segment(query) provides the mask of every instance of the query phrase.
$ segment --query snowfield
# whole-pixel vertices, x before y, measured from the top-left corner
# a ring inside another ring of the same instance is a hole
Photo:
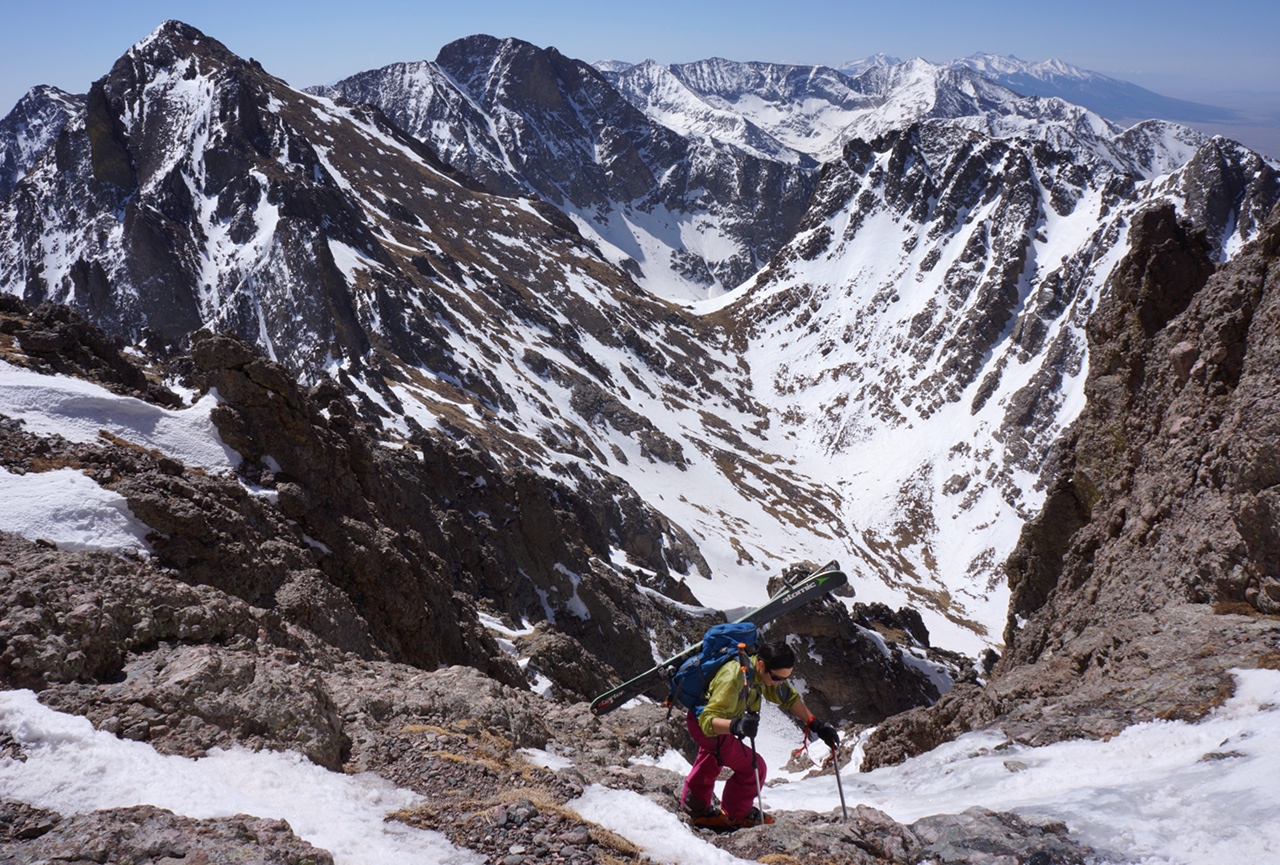
[[[1237,694],[1201,723],[1155,722],[1131,727],[1109,741],[1071,741],[1040,748],[1012,745],[997,732],[972,733],[898,766],[863,774],[855,770],[860,752],[841,774],[847,804],[875,807],[901,822],[979,807],[1065,821],[1074,840],[1092,847],[1114,865],[1218,865],[1230,861],[1262,865],[1280,862],[1280,785],[1280,671],[1236,671]],[[382,820],[386,813],[416,804],[418,797],[369,775],[348,776],[323,770],[296,754],[219,749],[200,759],[158,755],[151,747],[95,730],[87,719],[58,713],[40,704],[31,691],[0,692],[0,729],[26,748],[27,760],[0,759],[0,796],[68,814],[147,803],[199,819],[242,814],[287,820],[300,837],[332,852],[338,865],[469,865],[481,860],[436,834]],[[570,805],[584,817],[626,837],[656,861],[676,865],[737,865],[744,862],[705,842],[674,814],[639,794],[594,785]],[[788,811],[804,809],[839,817],[839,797],[833,777],[779,774],[764,792],[766,808],[784,822]],[[768,710],[759,740],[766,759],[795,745],[778,729],[782,714]],[[555,769],[566,766],[560,757],[529,751],[529,761]],[[681,774],[689,765],[671,753],[659,764]],[[817,760],[826,757],[820,744],[812,747]]]

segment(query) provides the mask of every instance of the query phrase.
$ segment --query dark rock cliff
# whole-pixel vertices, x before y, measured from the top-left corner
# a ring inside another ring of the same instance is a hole
[[[914,710],[882,726],[868,750],[867,767],[896,761],[974,728],[997,723],[1015,737],[1037,743],[1081,736],[1107,736],[1132,723],[1159,718],[1198,719],[1233,693],[1232,667],[1280,667],[1280,421],[1280,213],[1241,255],[1214,271],[1208,239],[1179,222],[1170,206],[1145,212],[1135,222],[1131,248],[1088,327],[1090,369],[1085,410],[1060,443],[1055,479],[1040,517],[1028,524],[1006,566],[1013,592],[1004,654],[988,686],[960,688],[929,710]]]

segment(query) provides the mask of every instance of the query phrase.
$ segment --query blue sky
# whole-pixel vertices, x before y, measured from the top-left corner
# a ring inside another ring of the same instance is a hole
[[[50,84],[81,93],[133,44],[168,17],[186,21],[298,87],[325,82],[396,61],[434,59],[441,45],[474,32],[517,37],[583,60],[615,59],[681,62],[712,57],[835,65],[879,52],[940,62],[986,50],[1034,61],[1055,58],[1129,80],[1168,95],[1207,101],[1227,90],[1280,91],[1280,3],[1275,0],[1108,0],[989,0],[876,0],[736,0],[654,0],[616,4],[582,0],[468,0],[401,2],[366,0],[163,2],[156,0],[0,0],[0,116],[34,84]]]

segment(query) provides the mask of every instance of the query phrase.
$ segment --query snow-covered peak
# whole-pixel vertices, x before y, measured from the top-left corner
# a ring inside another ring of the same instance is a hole
[[[1062,73],[1078,83],[1103,78],[1055,60],[1033,65],[1010,57],[980,54],[963,63],[938,64],[919,57],[897,63],[880,54],[855,75],[823,67],[728,61],[718,58],[664,68],[684,85],[679,99],[668,98],[676,86],[657,87],[652,83],[665,76],[663,67],[651,61],[609,76],[629,100],[657,122],[686,134],[707,135],[766,154],[768,150],[743,138],[743,127],[730,121],[723,112],[741,115],[751,127],[792,149],[824,162],[837,157],[845,144],[856,139],[869,140],[919,122],[946,123],[1000,138],[1020,137],[1043,141],[1058,149],[1102,158],[1124,172],[1147,179],[1177,168],[1205,139],[1199,132],[1172,124],[1138,128],[1129,133],[1100,114],[1060,96],[1026,96],[993,78],[999,73],[1006,79],[1029,68],[1044,76]],[[706,123],[707,105],[719,111],[714,124]]]
[[[772,102],[800,102],[814,98],[838,102],[850,102],[854,97],[850,92],[845,77],[836,70],[820,66],[805,66],[756,62],[741,62],[716,58],[709,60],[670,66],[673,74],[699,93],[716,96],[729,102],[737,101],[747,94]]]
[[[856,76],[871,67],[900,65],[903,61],[899,58],[891,56],[882,51],[869,57],[845,63],[836,68],[841,72],[850,76]]]
[[[850,86],[849,78],[827,67],[729,61],[718,58],[666,67],[651,62],[609,76],[617,88],[634,105],[657,122],[686,134],[709,135],[718,141],[794,165],[799,153],[821,158],[838,150],[837,142],[852,113],[869,106],[868,99]],[[734,117],[747,121],[745,125],[734,121]]]
[[[1113,121],[1132,122],[1136,119],[1162,118],[1166,120],[1215,123],[1240,122],[1240,117],[1231,110],[1166,97],[1133,84],[1056,59],[1032,63],[1010,56],[976,54],[970,57],[950,63],[949,68],[971,70],[1026,96],[1058,97],[1083,106]]]
[[[174,51],[185,53],[198,44],[203,46],[230,59],[235,56],[221,43],[207,36],[195,27],[175,19],[170,19],[165,21],[149,34],[130,48],[125,56],[133,60],[157,56],[165,56]]]
[[[613,74],[622,73],[626,71],[636,64],[628,61],[612,60],[600,60],[591,64],[603,74]]]
[[[0,199],[5,198],[22,177],[27,173],[69,120],[83,110],[84,97],[74,96],[54,87],[42,85],[33,88],[19,100],[11,112],[0,121]]]
[[[81,109],[84,97],[71,94],[56,87],[48,85],[37,85],[24,94],[14,106],[14,110],[29,113],[39,109],[46,105],[52,105],[57,106],[67,111],[75,111]]]
[[[629,96],[634,105],[640,99],[648,117],[686,137],[697,138],[703,137],[734,145],[759,157],[795,165],[802,160],[801,154],[756,126],[744,112],[733,110],[734,101],[726,93],[743,93],[730,81],[741,82],[743,77],[719,74],[707,67],[705,77],[690,75],[695,81],[718,84],[720,86],[692,87],[686,78],[687,67],[666,67],[650,59],[610,76],[615,86]]]

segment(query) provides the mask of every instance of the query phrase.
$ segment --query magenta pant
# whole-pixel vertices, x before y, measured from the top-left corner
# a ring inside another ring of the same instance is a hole
[[[766,775],[765,759],[754,753],[748,745],[731,735],[708,737],[703,733],[693,712],[688,712],[686,722],[690,735],[700,748],[691,771],[687,777],[683,788],[682,803],[688,808],[703,808],[712,803],[715,783],[723,766],[733,770],[733,775],[726,781],[721,798],[722,811],[731,819],[740,819],[749,812],[757,793],[757,781],[762,788]],[[753,761],[756,768],[756,774],[753,778]]]

